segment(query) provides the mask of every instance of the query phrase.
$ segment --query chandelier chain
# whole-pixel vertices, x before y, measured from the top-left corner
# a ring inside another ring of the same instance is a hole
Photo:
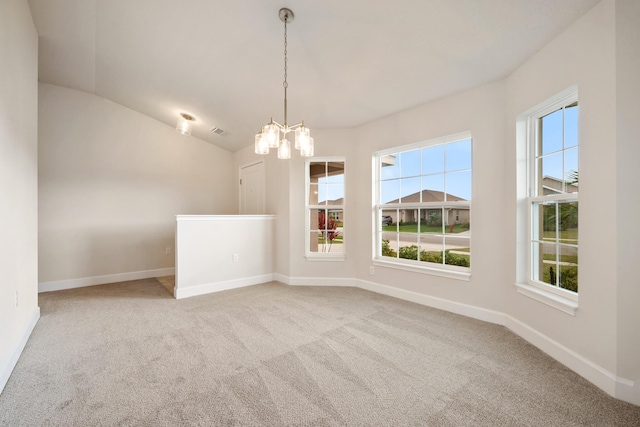
[[[288,71],[287,62],[288,62],[287,55],[287,23],[289,17],[285,16],[284,23],[284,80],[283,84],[284,90],[284,122],[285,128],[287,125],[287,90],[288,86],[287,77],[287,69]]]

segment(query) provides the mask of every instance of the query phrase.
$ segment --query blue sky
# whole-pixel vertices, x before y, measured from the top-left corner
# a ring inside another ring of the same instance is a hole
[[[537,155],[541,157],[539,161],[540,172],[540,176],[550,176],[560,180],[565,179],[569,179],[572,171],[578,171],[578,106],[575,106],[556,111],[542,118],[541,146],[539,146]],[[563,114],[564,116],[564,129],[563,126]]]
[[[382,181],[381,188],[381,202],[385,203],[427,189],[443,192],[469,200],[471,199],[471,178],[472,144],[471,139],[437,145],[398,153],[394,155],[396,162],[392,165],[382,167],[381,174]]]

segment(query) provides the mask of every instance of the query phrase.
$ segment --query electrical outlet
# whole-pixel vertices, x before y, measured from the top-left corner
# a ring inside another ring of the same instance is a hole
[[[165,254],[167,255],[171,254],[171,249],[170,247],[166,247],[165,250]]]
[[[373,264],[371,267],[370,265],[370,269],[369,274],[373,276],[375,274],[375,270]]]
[[[233,262],[235,263],[239,262],[239,254],[235,253],[237,254],[233,254],[232,259]]]

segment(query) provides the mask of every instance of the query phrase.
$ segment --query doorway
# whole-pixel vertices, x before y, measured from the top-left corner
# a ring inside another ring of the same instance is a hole
[[[265,213],[265,187],[264,162],[258,162],[240,168],[240,203],[239,210],[241,215],[253,215]]]

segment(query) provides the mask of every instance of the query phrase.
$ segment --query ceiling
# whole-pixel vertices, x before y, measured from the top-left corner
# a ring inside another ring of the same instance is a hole
[[[288,124],[304,121],[311,131],[320,128],[350,128],[507,75],[595,5],[600,0],[406,0],[395,2],[376,0],[299,0],[287,2],[266,0],[28,0],[39,36],[39,81],[89,92],[116,102],[174,127],[181,111],[196,117],[194,136],[233,152],[253,144],[253,135],[272,118],[283,123],[283,25],[278,16],[280,7],[291,7],[296,17],[288,27]],[[226,136],[210,132],[213,126],[227,131]]]

